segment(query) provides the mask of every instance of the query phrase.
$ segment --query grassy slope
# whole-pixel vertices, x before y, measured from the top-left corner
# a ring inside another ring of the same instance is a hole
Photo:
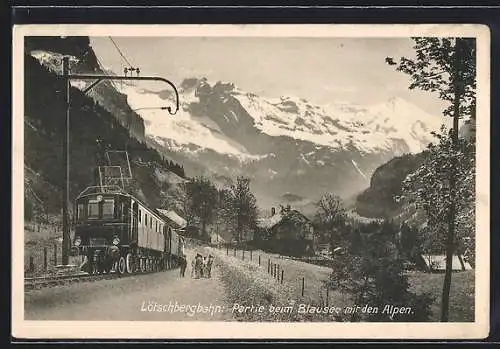
[[[452,274],[452,281],[450,297],[450,322],[474,322],[475,279],[474,270],[469,271],[459,272]],[[431,308],[432,312],[431,321],[439,321],[440,313],[441,296],[444,274],[432,274],[420,272],[410,274],[409,280],[412,288],[417,294],[429,292],[436,298]]]
[[[271,254],[258,250],[251,253],[254,260],[250,261],[250,252],[245,250],[245,261],[242,260],[242,250],[237,250],[234,257],[234,250],[229,250],[229,256],[226,255],[226,248],[216,251],[226,275],[226,286],[233,299],[242,298],[251,303],[271,303],[278,302],[283,303],[291,299],[308,304],[325,305],[326,297],[326,292],[322,287],[323,280],[327,278],[330,272],[329,268],[289,259],[281,258],[276,254]],[[474,321],[474,271],[453,273],[452,281],[450,309],[450,322],[467,322]],[[429,322],[439,322],[442,286],[444,274],[433,274],[421,272],[414,272],[409,275],[410,289],[418,294],[429,292],[433,295],[435,300],[431,307],[432,313]],[[277,264],[285,271],[284,278],[284,284],[280,285],[267,274],[267,267],[268,259]],[[348,295],[330,291],[328,305],[343,307],[353,305]],[[305,288],[304,297],[301,296],[301,277],[305,277]],[[254,321],[258,320],[250,316],[242,318],[245,321]],[[285,319],[272,317],[267,321],[282,321]],[[325,319],[320,319],[314,316],[311,321],[324,321]],[[258,266],[259,254],[261,258],[261,267]],[[246,295],[250,299],[245,299]]]

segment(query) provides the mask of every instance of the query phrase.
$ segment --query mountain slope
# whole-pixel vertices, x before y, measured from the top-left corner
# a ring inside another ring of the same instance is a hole
[[[440,128],[441,118],[432,116],[400,98],[392,98],[383,103],[367,107],[343,104],[318,106],[297,97],[267,98],[243,91],[232,84],[219,82],[212,84],[205,79],[189,78],[180,83],[181,111],[177,116],[170,117],[160,110],[144,110],[139,112],[146,122],[145,132],[151,143],[162,152],[184,163],[191,173],[221,176],[227,178],[242,174],[250,177],[261,205],[270,206],[282,201],[282,195],[288,193],[313,200],[326,191],[332,191],[344,197],[348,197],[368,187],[371,174],[380,165],[398,155],[419,152],[432,140],[430,132]],[[122,92],[128,96],[128,102],[133,105],[163,106],[173,102],[170,91],[155,91],[124,85]]]
[[[238,175],[250,176],[252,189],[256,193],[260,206],[266,209],[295,197],[303,198],[293,202],[294,207],[309,206],[325,192],[330,191],[345,198],[350,197],[369,187],[371,176],[377,167],[396,156],[421,151],[431,140],[430,131],[440,128],[441,118],[430,115],[397,96],[377,105],[365,106],[336,103],[320,106],[298,97],[268,98],[241,90],[231,83],[209,82],[204,78],[187,78],[179,84],[181,110],[174,117],[157,108],[174,104],[172,91],[147,88],[143,84],[102,83],[92,93],[92,98],[113,114],[132,136],[176,162],[182,163],[189,175],[208,175],[220,186],[228,185]],[[54,71],[60,69],[57,63],[61,53],[75,56],[72,70],[86,72],[114,73],[104,69],[88,44],[88,38],[73,38],[69,41],[42,38],[30,44],[30,51],[37,60]],[[90,82],[73,82],[76,88],[83,90]]]
[[[135,180],[132,184],[136,195],[153,206],[161,206],[166,195],[173,190],[176,184],[184,180],[171,171],[184,175],[182,167],[170,161],[165,160],[156,150],[152,150],[132,136],[130,130],[121,124],[120,120],[103,107],[77,89],[71,88],[72,102],[70,137],[71,142],[70,153],[70,197],[74,198],[85,187],[96,184],[96,167],[105,164],[105,150],[128,150]],[[64,99],[58,91],[64,91],[64,82],[61,77],[40,64],[38,60],[30,55],[25,55],[25,124],[24,131],[25,189],[25,201],[28,207],[33,208],[26,218],[34,220],[39,213],[59,215],[61,206],[60,194],[64,183],[63,175],[62,146],[64,131],[63,117],[65,113]]]
[[[422,152],[414,155],[409,154],[395,158],[377,168],[371,178],[370,187],[365,190],[356,198],[355,207],[356,212],[362,216],[373,218],[387,218],[396,216],[402,213],[403,208],[401,204],[395,201],[395,197],[402,194],[402,183],[407,176],[412,173],[424,162],[426,152]]]

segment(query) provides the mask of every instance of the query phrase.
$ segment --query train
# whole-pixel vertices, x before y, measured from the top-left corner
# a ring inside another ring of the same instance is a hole
[[[130,274],[160,271],[177,267],[184,253],[185,240],[173,226],[166,217],[137,198],[119,187],[92,186],[87,188],[78,195],[74,202],[74,238],[72,242],[72,254],[83,256],[82,270],[92,274],[116,272],[120,274]]]

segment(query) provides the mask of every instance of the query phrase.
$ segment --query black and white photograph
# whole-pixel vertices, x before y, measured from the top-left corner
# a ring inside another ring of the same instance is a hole
[[[452,336],[479,336],[488,334],[489,248],[489,30],[476,25],[287,26],[283,25],[117,26],[82,25],[40,26],[15,27],[14,33],[13,202],[13,315],[22,336],[77,337],[81,335],[157,338],[231,338],[232,334],[250,338],[291,338],[316,336],[324,338]]]

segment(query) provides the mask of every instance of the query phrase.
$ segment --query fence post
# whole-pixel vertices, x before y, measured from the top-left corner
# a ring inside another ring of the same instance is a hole
[[[30,256],[29,259],[29,270],[32,274],[33,273],[35,268],[34,265],[34,260],[33,256]]]
[[[54,258],[54,266],[58,265],[57,264],[57,244],[54,244],[54,250],[53,254]]]
[[[305,283],[305,279],[303,276],[302,281],[302,286],[301,295],[304,296]]]
[[[48,266],[47,261],[47,247],[44,247],[43,252],[43,266],[45,271],[46,271]]]
[[[250,259],[252,262],[252,250],[250,250]]]
[[[268,274],[270,271],[270,259],[268,259]]]
[[[258,258],[259,256],[258,261],[259,267],[261,264],[261,257],[259,254]]]
[[[276,266],[276,277],[279,282],[280,270],[280,266],[278,263]]]
[[[326,291],[326,305],[328,308],[329,304],[329,289],[327,286]]]
[[[236,247],[234,250],[234,257],[236,257]]]
[[[228,256],[229,254],[229,245],[227,245],[226,248],[227,252],[226,250]]]
[[[244,260],[245,256],[245,250],[242,250],[242,260]]]
[[[284,275],[284,271],[282,268],[281,273],[281,284],[283,284]]]

